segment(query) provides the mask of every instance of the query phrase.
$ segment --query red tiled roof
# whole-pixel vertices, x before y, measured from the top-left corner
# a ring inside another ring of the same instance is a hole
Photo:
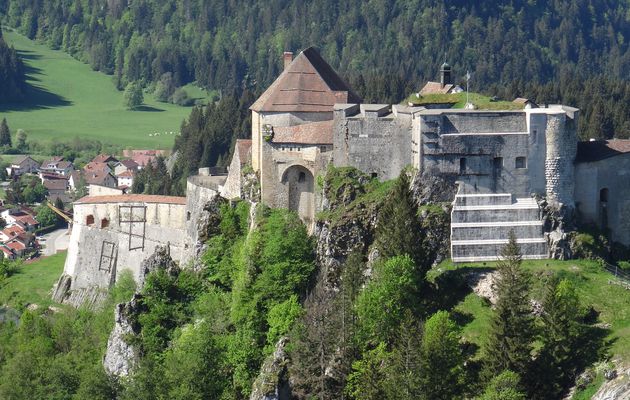
[[[6,243],[6,246],[15,251],[25,250],[26,249],[26,245],[23,243],[17,240],[14,239]]]
[[[428,81],[425,85],[420,91],[420,95],[433,94],[445,94],[450,93],[448,92],[456,86],[454,84],[449,84],[442,86],[441,82],[436,82]]]
[[[315,122],[287,127],[274,127],[272,143],[290,143],[313,144],[333,144],[333,120],[328,121]]]
[[[25,232],[25,230],[21,227],[17,225],[13,225],[2,230],[2,233],[8,237],[14,237],[20,234]]]
[[[110,171],[111,169],[107,163],[91,161],[84,166],[84,170],[87,171]]]
[[[167,156],[170,152],[171,151],[165,150],[157,150],[153,149],[153,150],[149,149],[141,150],[133,150],[125,149],[127,150],[123,150],[123,155],[126,157],[130,158],[136,155],[146,155],[159,156],[157,155]]]
[[[86,171],[84,174],[86,184],[91,184],[105,186],[103,185],[110,175],[113,180],[117,179],[109,172],[104,170],[98,170],[96,171]]]
[[[126,195],[116,195],[94,196],[87,196],[76,201],[76,204],[88,204],[111,203],[130,203],[134,202],[145,203],[153,203],[176,204],[186,205],[186,197],[154,195],[132,194],[128,194]]]
[[[139,166],[143,167],[149,164],[149,163],[153,163],[157,156],[153,155],[145,154],[135,154],[137,155],[133,155],[133,161],[137,163]]]
[[[67,185],[68,183],[66,179],[44,179],[44,180],[43,184],[46,189],[50,191],[53,190],[65,190],[67,189]]]
[[[130,159],[126,159],[126,160],[119,161],[122,165],[129,169],[137,170],[139,166],[135,161]]]
[[[361,103],[360,99],[319,54],[312,46],[301,52],[249,109],[260,112],[331,112],[335,103]]]
[[[33,216],[29,215],[25,215],[25,216],[16,217],[16,220],[22,223],[30,225],[38,225],[39,223]]]
[[[92,161],[92,162],[97,163],[106,163],[112,161],[118,161],[114,156],[105,154],[99,154],[99,155],[95,157]]]
[[[130,170],[126,170],[117,175],[117,177],[134,177],[134,172]]]
[[[590,162],[597,161],[623,154],[630,153],[630,140],[614,139],[615,140],[592,141],[578,142],[576,162]]]
[[[236,144],[236,151],[238,152],[241,165],[246,164],[248,161],[251,148],[252,144],[252,140],[250,139],[237,139]]]

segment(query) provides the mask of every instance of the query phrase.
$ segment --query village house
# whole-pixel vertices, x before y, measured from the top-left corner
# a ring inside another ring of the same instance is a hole
[[[114,169],[114,174],[117,176],[126,171],[130,171],[134,173],[138,171],[140,169],[138,164],[134,161],[130,159],[125,159],[127,160],[122,160],[115,164]]]
[[[89,170],[83,172],[86,184],[89,185],[96,185],[103,186],[111,188],[117,188],[118,184],[116,177],[114,177],[110,171],[104,170]]]
[[[42,174],[49,174],[60,175],[66,177],[68,177],[74,169],[74,165],[70,161],[66,161],[63,157],[53,157],[53,158],[42,163],[40,167],[40,178]]]
[[[92,162],[97,164],[101,163],[105,163],[107,164],[112,163],[116,163],[119,161],[114,156],[105,154],[100,154],[93,159]]]
[[[6,169],[8,177],[18,177],[24,174],[29,173],[36,173],[39,167],[39,163],[29,156],[20,156],[12,161],[11,166],[10,164]]]
[[[112,169],[109,164],[101,162],[99,162],[91,161],[84,166],[83,170],[87,172],[102,172],[111,173]]]
[[[118,188],[123,189],[127,189],[132,187],[135,174],[132,170],[126,170],[116,175],[116,176],[118,183]]]

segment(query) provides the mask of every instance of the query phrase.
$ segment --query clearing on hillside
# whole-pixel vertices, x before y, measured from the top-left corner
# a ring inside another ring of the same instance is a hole
[[[170,149],[183,120],[189,115],[191,108],[155,101],[152,95],[145,94],[145,103],[139,110],[133,111],[126,110],[123,100],[123,92],[117,91],[110,76],[92,70],[90,66],[74,59],[64,52],[52,50],[12,31],[5,30],[4,36],[8,43],[16,48],[25,64],[29,86],[25,103],[6,104],[0,105],[0,118],[5,116],[13,133],[20,128],[27,132],[29,140],[43,141],[73,139],[77,137],[94,139],[128,148],[143,149]],[[199,95],[199,91],[191,94]]]

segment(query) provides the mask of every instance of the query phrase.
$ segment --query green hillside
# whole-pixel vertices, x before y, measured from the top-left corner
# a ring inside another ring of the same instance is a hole
[[[65,139],[71,139],[75,137],[91,138],[129,148],[151,148],[170,149],[183,119],[190,113],[190,108],[155,101],[152,96],[145,94],[145,105],[136,111],[126,110],[123,103],[123,93],[117,90],[112,82],[112,78],[100,72],[93,71],[89,65],[81,63],[63,52],[51,50],[44,45],[38,44],[14,32],[6,31],[5,38],[9,44],[15,47],[25,63],[29,86],[27,90],[25,102],[0,106],[0,117],[6,117],[12,130],[25,129],[30,140],[45,141]]]
[[[601,350],[611,359],[630,360],[630,292],[620,285],[611,283],[616,281],[611,274],[603,270],[595,261],[582,260],[559,261],[555,260],[525,260],[522,265],[533,274],[533,297],[541,296],[543,277],[553,272],[562,278],[570,280],[576,289],[583,307],[592,307],[598,315],[594,325],[598,334],[603,338]],[[460,293],[461,299],[453,310],[463,319],[462,337],[480,347],[481,351],[476,357],[482,356],[490,329],[491,309],[488,301],[471,291]],[[468,277],[470,273],[493,270],[493,263],[454,264],[446,260],[431,272],[437,275],[445,273]],[[603,371],[596,369],[597,377],[591,385],[577,394],[577,398],[589,398],[603,381]]]

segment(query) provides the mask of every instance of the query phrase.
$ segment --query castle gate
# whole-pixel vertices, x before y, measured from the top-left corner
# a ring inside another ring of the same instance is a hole
[[[314,215],[314,176],[308,169],[300,165],[295,165],[286,169],[282,178],[282,182],[285,186],[288,192],[288,208],[297,212],[301,219],[308,225],[313,221]]]

